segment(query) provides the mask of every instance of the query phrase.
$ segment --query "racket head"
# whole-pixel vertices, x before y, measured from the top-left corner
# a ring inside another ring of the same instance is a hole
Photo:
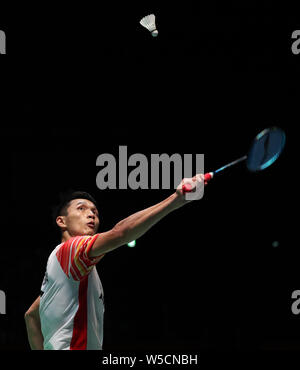
[[[252,172],[260,171],[266,169],[276,161],[282,152],[284,148],[286,140],[286,136],[284,131],[280,128],[276,127],[272,127],[263,130],[257,135],[253,141],[247,156],[246,164],[248,169]]]

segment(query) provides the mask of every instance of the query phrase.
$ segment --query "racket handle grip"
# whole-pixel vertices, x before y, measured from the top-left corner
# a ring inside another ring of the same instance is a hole
[[[210,173],[206,173],[204,176],[205,183],[206,182],[208,182],[213,178],[214,174],[213,172],[208,172]]]
[[[204,180],[206,183],[210,181],[213,178],[214,174],[213,172],[209,172],[204,175]],[[182,187],[183,194],[187,193],[185,192],[190,192],[192,189],[191,185],[189,184],[184,184]]]

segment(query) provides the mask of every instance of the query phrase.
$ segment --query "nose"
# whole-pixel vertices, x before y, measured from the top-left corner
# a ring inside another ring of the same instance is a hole
[[[88,217],[89,218],[93,218],[91,219],[95,220],[95,214],[91,211],[90,210]]]

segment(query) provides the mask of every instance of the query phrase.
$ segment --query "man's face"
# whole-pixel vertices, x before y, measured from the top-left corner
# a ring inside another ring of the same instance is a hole
[[[67,229],[68,233],[72,236],[89,235],[93,235],[97,232],[99,225],[99,216],[98,211],[95,205],[91,201],[84,199],[75,199],[71,201],[67,210],[67,216],[59,216],[63,217],[64,225],[63,230]]]

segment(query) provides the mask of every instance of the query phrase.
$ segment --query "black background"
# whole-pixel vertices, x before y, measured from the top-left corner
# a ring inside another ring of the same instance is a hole
[[[143,5],[112,2],[103,4],[83,3],[65,5],[50,3],[18,5],[1,10],[0,27],[7,35],[7,56],[1,56],[1,129],[3,242],[1,248],[0,288],[7,295],[7,315],[1,315],[1,349],[29,350],[23,316],[39,293],[48,255],[60,241],[51,224],[51,208],[58,200],[58,192],[71,188],[91,192],[100,204],[101,231],[106,231],[124,217],[160,201],[171,194],[171,190],[99,190],[96,185],[96,157],[102,153],[118,154],[119,145],[128,145],[128,154],[143,153],[149,158],[151,153],[205,153],[205,171],[213,170],[245,154],[254,136],[266,127],[278,126],[286,130],[287,140],[283,154],[273,166],[258,174],[250,174],[242,164],[212,181],[201,201],[193,202],[171,214],[138,240],[135,248],[122,247],[108,254],[97,267],[104,289],[106,303],[104,345],[105,350],[185,350],[214,349],[219,350],[300,349],[300,320],[291,312],[292,292],[300,288],[297,229],[298,212],[297,139],[299,116],[299,57],[291,52],[291,35],[300,25],[292,5],[279,8],[272,1],[190,2],[155,2],[144,1]],[[156,15],[159,36],[154,39],[139,23],[140,18],[152,12]],[[280,242],[278,247],[271,246],[274,241]]]

